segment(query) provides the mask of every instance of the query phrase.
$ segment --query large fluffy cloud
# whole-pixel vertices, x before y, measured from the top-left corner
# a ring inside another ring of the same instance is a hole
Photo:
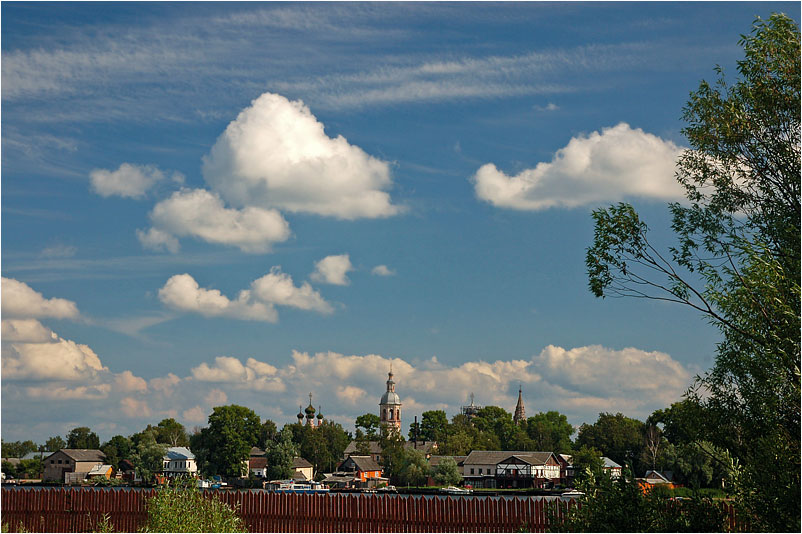
[[[113,171],[102,169],[94,169],[90,174],[90,184],[93,191],[102,196],[106,197],[115,195],[124,197],[135,198],[143,197],[148,190],[155,184],[166,179],[165,173],[156,167],[151,165],[140,166],[123,162],[117,170]],[[183,181],[183,176],[177,173],[172,176],[174,181]]]
[[[306,281],[300,286],[295,286],[291,276],[281,272],[279,267],[273,267],[269,273],[252,282],[250,289],[241,290],[235,300],[231,300],[218,290],[202,288],[190,274],[173,275],[159,291],[159,298],[166,305],[174,309],[197,313],[209,317],[223,317],[270,322],[276,322],[279,316],[274,306],[284,306],[330,314],[333,308]]]
[[[571,139],[567,146],[557,151],[551,162],[543,162],[514,176],[508,176],[491,163],[483,165],[473,177],[477,197],[498,207],[522,210],[540,210],[555,207],[569,208],[618,201],[628,197],[635,197],[666,200],[678,200],[684,198],[683,190],[674,178],[675,164],[682,149],[670,142],[621,122],[616,126]]]
[[[53,333],[50,342],[45,342],[3,343],[2,352],[2,371],[4,379],[65,380],[81,380],[94,379],[99,372],[109,370],[101,364],[100,359],[90,347],[70,340],[62,339]]]
[[[348,219],[386,217],[398,213],[399,209],[391,203],[389,194],[385,190],[392,185],[388,164],[367,154],[360,148],[350,144],[342,135],[332,139],[324,132],[324,127],[301,101],[290,101],[281,95],[266,93],[258,98],[232,122],[218,139],[203,163],[203,175],[208,184],[233,206],[242,207],[251,206],[270,207],[293,212],[302,212]]]
[[[336,285],[348,285],[350,282],[347,276],[347,272],[354,270],[348,254],[330,255],[318,261],[315,265],[316,269],[310,276],[312,280],[324,283]]]
[[[5,318],[42,318],[46,317],[61,318],[75,318],[79,316],[78,308],[74,302],[60,298],[53,298],[47,299],[24,283],[10,278],[2,277],[2,313]]]
[[[159,298],[165,305],[178,310],[198,313],[207,317],[227,317],[239,319],[275,322],[278,317],[275,308],[271,305],[253,300],[249,290],[241,290],[236,299],[232,301],[218,290],[201,288],[192,276],[188,274],[179,274],[171,277],[159,291]]]
[[[215,359],[214,366],[203,363],[191,370],[192,376],[195,380],[204,382],[223,383],[232,384],[236,387],[264,391],[281,392],[286,389],[284,382],[277,375],[278,369],[271,365],[249,357],[244,365],[237,358],[221,356]]]
[[[163,247],[173,252],[177,252],[178,244],[177,237],[192,237],[212,243],[236,246],[245,252],[256,253],[268,252],[273,243],[285,241],[290,235],[289,224],[277,210],[250,206],[240,209],[226,208],[221,198],[214,193],[201,189],[185,189],[174,193],[167,199],[156,204],[150,215],[153,226],[147,231],[138,231],[137,234],[144,247],[156,249]]]

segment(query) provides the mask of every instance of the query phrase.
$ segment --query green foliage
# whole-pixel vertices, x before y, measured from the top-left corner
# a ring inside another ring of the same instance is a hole
[[[130,439],[120,435],[116,435],[107,442],[102,445],[100,449],[106,456],[106,463],[113,466],[115,470],[119,468],[119,462],[122,460],[130,459],[134,450],[134,444]]]
[[[130,453],[130,460],[141,477],[145,481],[150,481],[154,474],[163,470],[163,459],[167,449],[165,445],[157,443],[153,433],[145,433],[138,436],[136,440],[131,440],[136,444]]]
[[[277,439],[278,431],[276,424],[271,420],[268,419],[262,422],[257,445],[260,449],[266,450],[269,444]]]
[[[303,426],[296,424],[294,425],[286,425],[279,434],[276,440],[270,443],[266,451],[266,456],[268,468],[267,473],[267,477],[271,480],[291,478],[294,471],[292,466],[293,460],[298,454],[297,447],[293,441],[293,433],[289,426]]]
[[[462,480],[457,463],[453,458],[448,457],[441,459],[437,466],[431,469],[432,476],[437,484],[449,486],[459,484]]]
[[[0,448],[2,451],[2,457],[7,458],[19,458],[31,452],[35,452],[39,450],[39,448],[32,440],[25,440],[27,441],[3,442],[1,443]]]
[[[63,438],[59,436],[54,436],[47,439],[44,446],[46,451],[52,452],[56,452],[61,449],[66,448],[67,444]]]
[[[533,416],[528,418],[526,424],[526,431],[528,435],[533,442],[533,450],[542,451],[551,451],[557,454],[568,452],[572,448],[570,438],[574,432],[574,428],[568,421],[566,416],[556,411],[551,411],[544,413],[538,413]]]
[[[355,424],[356,429],[361,429],[369,440],[377,439],[379,435],[381,420],[376,414],[371,413],[367,413],[356,417]]]
[[[603,464],[601,452],[594,448],[586,445],[572,453],[572,463],[575,475],[575,483],[578,484],[584,480],[602,475],[603,471]]]
[[[726,526],[726,515],[721,507],[710,499],[696,495],[688,501],[673,501],[668,499],[669,495],[663,491],[643,491],[626,470],[624,476],[614,479],[605,474],[590,476],[578,485],[585,495],[580,506],[570,508],[561,522],[554,510],[550,510],[550,530],[554,532],[723,532]]]
[[[643,447],[644,425],[641,421],[626,417],[621,412],[614,415],[607,413],[601,413],[596,423],[592,425],[584,424],[580,427],[575,445],[580,448],[584,446],[592,447],[622,466],[628,464],[637,473],[641,473],[640,459]]]
[[[447,433],[448,421],[445,411],[441,410],[424,411],[421,416],[420,431],[418,436],[418,440],[427,441],[439,441],[444,438]]]
[[[199,491],[193,482],[189,480],[186,484],[179,483],[162,487],[157,492],[155,496],[149,499],[146,506],[148,519],[142,532],[247,532],[243,520],[237,516],[237,512],[214,496],[207,498]]]
[[[424,454],[420,451],[412,449],[402,448],[396,458],[392,468],[391,476],[401,484],[408,486],[420,486],[425,484],[429,471],[428,463]]]
[[[172,418],[161,420],[155,428],[157,442],[166,444],[172,447],[181,446],[186,448],[189,444],[189,440],[185,429],[183,425]]]
[[[244,466],[243,462],[249,458],[251,448],[258,443],[261,430],[261,420],[253,410],[242,406],[234,405],[214,407],[208,419],[209,426],[191,438],[190,442],[194,454],[202,458],[205,472],[209,474],[218,474],[237,478],[243,474]]]
[[[67,448],[74,449],[99,449],[100,445],[100,441],[98,435],[93,432],[87,427],[77,427],[70,431],[67,436]]]
[[[745,58],[738,62],[738,79],[731,85],[719,67],[714,85],[703,81],[682,110],[687,126],[683,131],[691,146],[678,160],[677,179],[685,188],[689,205],[672,204],[673,228],[678,242],[667,254],[658,252],[648,241],[646,228],[630,205],[620,205],[595,212],[596,232],[586,258],[591,291],[598,296],[634,296],[679,302],[700,311],[720,329],[725,339],[718,345],[715,365],[689,393],[689,400],[705,409],[699,428],[674,428],[696,443],[706,439],[738,460],[731,469],[738,503],[743,514],[750,517],[753,529],[800,531],[800,235],[800,37],[796,22],[783,15],[774,14],[767,21],[755,20],[751,34],[741,37]]]

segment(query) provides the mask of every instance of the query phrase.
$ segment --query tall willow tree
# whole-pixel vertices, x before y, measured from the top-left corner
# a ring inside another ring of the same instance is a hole
[[[738,64],[738,79],[731,86],[719,67],[715,84],[701,83],[684,108],[685,134],[691,147],[678,160],[676,178],[685,188],[688,204],[670,204],[677,244],[664,252],[650,244],[646,225],[631,206],[626,203],[595,211],[595,236],[586,258],[591,291],[598,297],[621,296],[658,299],[681,303],[698,310],[722,331],[723,340],[718,346],[714,368],[698,380],[688,397],[702,406],[707,414],[700,437],[726,450],[739,462],[732,469],[741,508],[753,519],[752,527],[777,531],[800,531],[800,39],[797,24],[784,15],[774,14],[767,21],[756,19],[751,32],[739,41],[746,55]]]

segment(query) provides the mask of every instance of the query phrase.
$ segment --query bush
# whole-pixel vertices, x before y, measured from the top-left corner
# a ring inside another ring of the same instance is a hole
[[[215,497],[209,498],[204,497],[193,481],[179,481],[160,488],[154,497],[148,499],[147,506],[148,521],[142,532],[247,532],[243,521],[232,508]]]

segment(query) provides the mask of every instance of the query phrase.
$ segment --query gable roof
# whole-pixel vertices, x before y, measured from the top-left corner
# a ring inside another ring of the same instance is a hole
[[[258,457],[252,456],[249,460],[249,469],[262,469],[267,467],[267,461],[266,457]]]
[[[313,464],[301,457],[294,457],[292,463],[292,467],[296,469],[300,468],[304,468],[313,467]]]
[[[607,457],[602,457],[603,465],[604,468],[619,469],[622,467],[618,464],[609,458]]]
[[[102,451],[95,449],[62,449],[53,454],[62,453],[75,461],[82,462],[96,461],[101,463],[105,459],[105,455]]]
[[[250,457],[263,457],[266,455],[266,451],[261,449],[257,447],[252,447],[250,451]]]
[[[188,448],[184,447],[169,447],[164,457],[165,459],[172,460],[184,460],[195,459],[195,455]]]
[[[671,481],[667,477],[663,475],[659,472],[655,470],[650,470],[645,473],[644,478],[648,480],[655,480],[666,483],[668,483]]]
[[[108,471],[112,469],[112,466],[107,464],[98,464],[93,467],[87,474],[87,476],[100,475],[105,475]]]
[[[547,463],[550,458],[554,456],[552,452],[532,452],[528,453],[516,453],[501,460],[497,463],[506,463],[510,464],[517,463],[524,463],[530,465],[543,465]]]
[[[350,461],[355,466],[356,470],[363,472],[374,471],[380,471],[381,467],[369,456],[357,456],[351,455],[344,461],[342,465],[346,465]]]
[[[478,465],[495,465],[514,456],[524,462],[534,465],[541,465],[548,461],[549,456],[553,456],[553,452],[531,451],[471,451],[462,463],[465,465],[473,464]]]
[[[368,441],[369,451],[370,455],[382,454],[382,449],[378,441]],[[354,455],[357,451],[358,441],[354,440],[347,446],[344,452],[346,456]]]

